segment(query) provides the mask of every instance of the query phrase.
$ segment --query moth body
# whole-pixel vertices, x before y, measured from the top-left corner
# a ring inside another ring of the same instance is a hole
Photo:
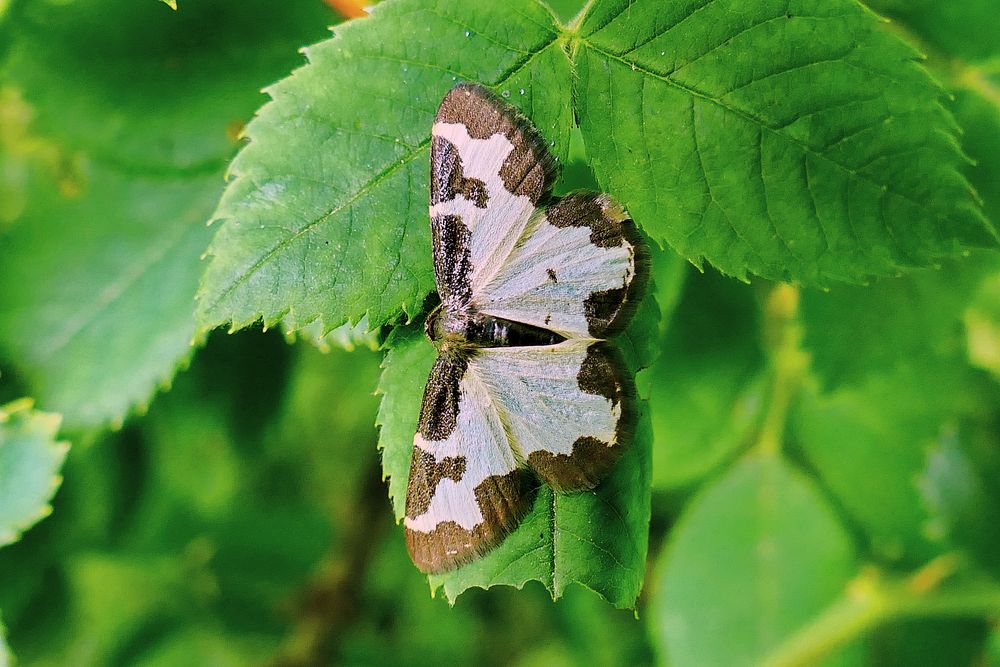
[[[443,346],[476,348],[539,345],[550,345],[566,340],[561,335],[544,329],[475,312],[467,308],[456,312],[448,309],[442,304],[432,311],[425,323],[425,330],[428,336],[439,348]]]

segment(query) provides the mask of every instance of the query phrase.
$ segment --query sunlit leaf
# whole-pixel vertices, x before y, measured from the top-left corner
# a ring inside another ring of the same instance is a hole
[[[925,265],[970,245],[996,246],[996,235],[981,214],[960,167],[964,164],[953,120],[939,101],[942,91],[916,62],[914,49],[884,29],[876,17],[852,0],[684,1],[665,5],[655,0],[621,0],[594,4],[579,30],[581,40],[576,51],[580,121],[600,184],[620,197],[643,229],[694,261],[707,260],[726,273],[827,284],[835,280],[858,282],[868,276],[892,274],[900,267]]]

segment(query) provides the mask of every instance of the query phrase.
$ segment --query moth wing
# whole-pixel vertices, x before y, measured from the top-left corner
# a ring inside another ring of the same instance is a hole
[[[635,390],[631,378],[615,348],[598,341],[568,340],[555,345],[482,349],[470,362],[490,392],[502,415],[516,453],[544,481],[559,492],[570,492],[593,488],[611,468],[632,436],[635,419]]]
[[[549,192],[555,177],[556,165],[542,138],[529,120],[516,109],[486,88],[477,84],[463,83],[453,88],[443,99],[432,127],[430,210],[434,264],[438,290],[444,303],[467,304],[472,295],[495,275],[522,234],[537,205]]]
[[[473,302],[478,310],[492,316],[545,328],[568,338],[588,337],[601,339],[621,330],[627,323],[644,286],[648,262],[645,247],[624,209],[606,194],[579,192],[563,197],[535,215],[500,270],[484,288],[473,295]]]
[[[529,473],[518,464],[496,405],[467,355],[443,349],[436,360],[426,385],[410,467],[404,524],[407,544],[412,560],[420,570],[430,573],[446,571],[477,558],[498,544],[517,527],[532,505],[538,487]]]

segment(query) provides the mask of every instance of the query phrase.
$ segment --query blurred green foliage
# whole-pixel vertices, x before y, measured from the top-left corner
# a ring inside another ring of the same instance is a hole
[[[578,24],[579,0],[481,5],[457,0],[391,0],[322,43],[338,16],[320,0],[182,0],[176,9],[155,0],[0,0],[0,545],[0,608],[0,662],[30,665],[460,664],[571,665],[1000,665],[1000,261],[993,250],[964,251],[982,243],[977,196],[989,221],[1000,224],[1000,29],[993,0],[868,2],[892,21],[884,24],[851,0],[705,2],[594,1]],[[603,188],[624,199],[653,244],[654,289],[621,345],[638,367],[645,424],[633,450],[596,494],[543,500],[520,532],[485,560],[436,580],[453,607],[411,566],[398,524],[413,424],[432,349],[419,335],[419,313],[430,286],[425,142],[434,106],[458,74],[490,83],[528,111],[566,165],[558,189]],[[246,260],[317,213],[329,211],[297,247],[261,261],[263,278],[227,283]],[[879,213],[865,194],[873,182],[913,200]],[[871,131],[867,145],[829,151],[810,142]],[[252,140],[224,179],[248,121],[265,102],[264,86],[275,100],[246,131]],[[816,232],[842,231],[837,252],[816,254]],[[261,320],[273,329],[208,332],[213,325]],[[697,68],[674,72],[673,59],[709,50]],[[733,76],[750,71],[755,85],[724,93]],[[748,284],[685,260],[752,277]],[[877,273],[888,276],[872,285],[842,285]],[[756,276],[797,279],[805,285],[774,284]],[[814,72],[797,55],[824,60]],[[913,57],[925,53],[928,78]]]

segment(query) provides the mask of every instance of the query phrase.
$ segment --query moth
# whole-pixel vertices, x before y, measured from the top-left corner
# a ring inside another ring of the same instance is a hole
[[[557,199],[550,194],[558,167],[538,130],[515,108],[479,84],[461,83],[445,95],[432,126],[430,198],[433,262],[440,303],[428,316],[424,328],[438,350],[423,396],[409,474],[404,525],[409,553],[418,569],[431,574],[450,570],[482,556],[503,541],[519,524],[532,505],[541,481],[563,494],[593,488],[610,469],[632,436],[635,418],[634,383],[618,352],[606,339],[625,328],[644,287],[647,256],[634,225],[622,207],[606,194],[578,191]]]

